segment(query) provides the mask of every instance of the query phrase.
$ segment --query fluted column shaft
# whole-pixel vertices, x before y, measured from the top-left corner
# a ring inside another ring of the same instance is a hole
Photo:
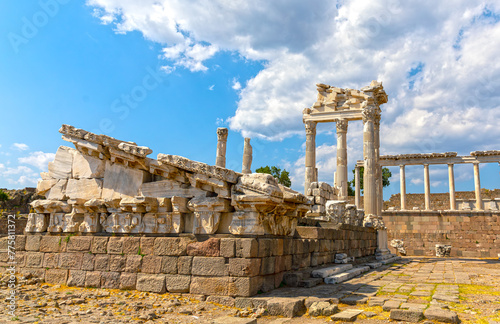
[[[377,215],[377,196],[376,179],[378,164],[377,166],[375,143],[375,121],[381,117],[377,107],[366,107],[362,113],[364,125],[363,130],[363,143],[364,165],[364,174],[363,178],[364,186],[364,207],[366,215]]]

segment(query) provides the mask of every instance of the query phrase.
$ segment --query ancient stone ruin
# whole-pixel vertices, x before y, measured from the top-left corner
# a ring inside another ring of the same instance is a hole
[[[284,283],[291,286],[342,282],[371,267],[356,268],[341,276],[327,269],[315,273],[312,278],[303,278],[295,271],[336,263],[352,263],[359,258],[376,256],[384,264],[396,258],[387,250],[387,234],[379,211],[380,177],[378,133],[381,105],[388,100],[381,83],[375,81],[361,90],[341,89],[320,84],[318,100],[311,109],[304,110],[307,138],[305,195],[279,184],[270,174],[251,173],[252,151],[249,138],[245,138],[242,173],[226,169],[227,128],[218,128],[215,166],[198,162],[179,156],[159,153],[155,159],[148,157],[153,151],[147,147],[65,125],[59,130],[63,139],[73,144],[74,148],[61,146],[37,186],[37,193],[47,198],[33,201],[24,236],[17,236],[19,264],[23,272],[33,273],[48,282],[76,286],[131,289],[156,292],[178,292],[207,295],[249,296],[276,288]],[[347,179],[347,154],[345,142],[348,121],[363,119],[364,124],[365,184],[364,210],[346,201]],[[335,121],[339,130],[338,168],[334,187],[317,181],[314,140],[316,122]]]

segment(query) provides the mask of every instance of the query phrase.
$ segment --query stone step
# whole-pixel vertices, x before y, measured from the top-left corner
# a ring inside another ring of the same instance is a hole
[[[381,267],[383,264],[380,262],[373,262],[365,264],[371,268],[371,269],[375,269]]]
[[[343,282],[355,277],[361,274],[370,270],[370,266],[363,266],[355,268],[354,268],[344,272],[324,278],[324,282],[327,284],[335,284]]]
[[[320,278],[309,278],[307,279],[302,280],[298,283],[298,287],[312,288],[322,283],[324,279]]]
[[[341,264],[343,265],[339,265],[316,270],[312,271],[311,276],[315,278],[325,278],[345,271],[349,270],[353,268],[353,264]]]
[[[401,260],[401,257],[399,256],[395,256],[389,259],[379,261],[384,265],[396,262],[396,261]]]

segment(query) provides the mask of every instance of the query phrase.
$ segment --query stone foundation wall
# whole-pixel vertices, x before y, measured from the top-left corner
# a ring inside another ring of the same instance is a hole
[[[430,210],[448,210],[450,207],[450,202],[449,193],[431,193],[430,197],[431,203]],[[406,193],[406,208],[410,210],[417,206],[420,210],[425,210],[425,198],[424,194],[410,194]],[[396,194],[393,194],[388,201],[384,201],[384,209],[388,209],[390,207],[395,207],[396,209],[400,209],[400,193]],[[500,198],[500,189],[489,190],[487,189],[481,189],[482,200]],[[455,195],[457,200],[475,200],[475,191],[457,191]]]
[[[435,244],[441,244],[451,245],[451,257],[482,257],[497,258],[500,251],[500,212],[456,211],[384,211],[382,214],[387,230],[389,243],[392,239],[403,239],[408,256],[435,256]],[[395,249],[390,246],[391,252],[396,253]]]
[[[206,295],[250,296],[273,289],[281,285],[285,273],[334,262],[335,253],[346,253],[350,256],[360,257],[373,255],[377,246],[376,239],[376,231],[371,228],[343,225],[336,228],[306,227],[298,227],[295,237],[237,237],[226,235],[182,235],[173,237],[84,235],[77,236],[40,234],[28,235],[17,235],[16,240],[16,253],[17,271],[23,273],[32,272],[49,283],[73,286],[130,289],[136,289],[140,291],[186,293]],[[7,237],[3,237],[0,242],[0,266],[5,269],[8,260],[7,247]]]

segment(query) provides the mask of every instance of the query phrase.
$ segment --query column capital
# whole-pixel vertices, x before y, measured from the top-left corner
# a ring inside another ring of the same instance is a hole
[[[316,133],[316,128],[317,122],[313,121],[306,121],[305,124],[306,135],[315,135]]]
[[[217,128],[217,132],[218,140],[227,140],[228,134],[228,129],[226,128]]]
[[[366,106],[362,111],[362,118],[364,123],[369,122],[367,121],[376,122],[380,122],[381,115],[380,112],[380,108],[379,108],[375,106]]]
[[[449,163],[446,165],[453,167],[454,165],[454,163]]]
[[[348,121],[344,119],[340,119],[336,121],[336,127],[337,133],[342,132],[347,132],[348,128]]]

